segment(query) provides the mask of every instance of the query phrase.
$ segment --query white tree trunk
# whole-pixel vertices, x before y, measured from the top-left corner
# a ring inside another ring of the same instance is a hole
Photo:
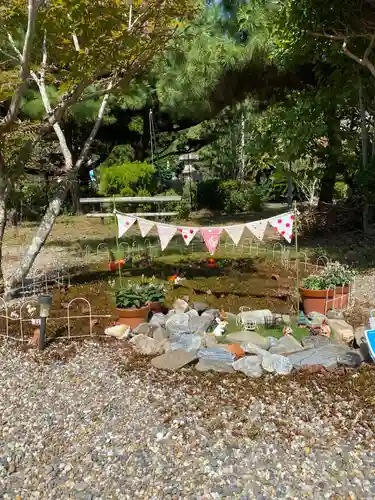
[[[80,156],[74,166],[68,169],[67,175],[61,179],[58,191],[50,202],[46,212],[31,243],[23,257],[18,269],[14,272],[11,278],[6,284],[8,296],[12,296],[12,291],[19,285],[29,272],[46,241],[60,212],[66,197],[71,182],[74,181],[76,174],[87,157],[90,148],[100,126],[108,100],[109,95],[107,93],[103,98],[95,124],[88,137],[81,152]],[[69,154],[64,153],[66,171],[71,157],[69,149]],[[66,144],[65,138],[61,142],[59,137],[60,145],[63,151]],[[110,83],[108,90],[112,87]]]

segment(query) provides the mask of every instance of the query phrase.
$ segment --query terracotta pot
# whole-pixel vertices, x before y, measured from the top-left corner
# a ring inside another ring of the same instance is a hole
[[[116,308],[116,313],[119,318],[116,324],[122,324],[130,326],[131,328],[135,328],[142,323],[147,322],[148,316],[150,310],[149,306],[145,306],[141,308],[136,308],[126,309]]]
[[[304,311],[306,315],[312,312],[318,312],[325,315],[330,309],[344,309],[348,306],[349,288],[347,285],[346,287],[337,287],[334,291],[333,289],[327,290],[313,290],[302,288],[299,289],[300,294],[303,301]]]
[[[149,303],[149,307],[152,313],[156,314],[157,313],[165,313],[166,309],[165,305],[161,302],[157,301],[155,302],[151,302]]]

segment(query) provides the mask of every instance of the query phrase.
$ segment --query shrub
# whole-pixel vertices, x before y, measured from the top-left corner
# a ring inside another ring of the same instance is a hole
[[[133,196],[142,189],[152,192],[156,190],[155,168],[151,165],[144,163],[134,162],[115,165],[108,167],[102,167],[100,174],[100,193],[106,195],[114,195]]]
[[[220,191],[224,204],[224,212],[228,214],[237,213],[256,211],[261,211],[264,203],[269,198],[269,185],[265,183],[259,184],[257,185],[249,182],[229,181],[225,181],[220,184]]]
[[[348,266],[337,262],[333,262],[328,264],[320,274],[315,275],[311,275],[304,279],[302,286],[307,289],[314,290],[326,290],[331,288],[349,285],[354,280],[355,272]]]
[[[348,186],[345,182],[341,181],[339,181],[335,183],[334,190],[334,199],[339,200],[344,200],[347,198],[348,192]]]
[[[197,189],[197,203],[199,209],[206,208],[212,210],[224,210],[224,205],[223,200],[220,194],[220,187],[221,179],[210,179],[199,183]]]

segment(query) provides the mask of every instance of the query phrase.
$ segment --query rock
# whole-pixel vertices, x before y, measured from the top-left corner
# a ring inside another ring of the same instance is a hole
[[[330,345],[326,345],[316,348],[309,349],[288,355],[288,358],[295,368],[300,368],[311,365],[321,365],[328,370],[336,368],[338,364],[337,359],[338,356],[343,355],[350,351],[345,345],[332,344]]]
[[[289,315],[282,315],[282,320],[285,325],[290,325],[291,323],[291,319]]]
[[[263,349],[260,347],[254,344],[250,343],[242,344],[241,345],[242,349],[247,353],[258,355],[261,357],[262,357],[269,354],[267,350]]]
[[[335,339],[345,343],[351,342],[354,338],[354,330],[352,326],[348,324],[345,320],[335,319],[328,319],[327,322],[334,334]]]
[[[276,345],[272,346],[268,351],[272,354],[278,354],[291,353],[302,350],[303,348],[302,346],[293,336],[289,335],[285,335],[279,339]]]
[[[205,348],[197,350],[197,355],[199,359],[218,361],[224,361],[230,363],[236,360],[236,356],[232,353],[223,348],[219,347],[214,347],[212,348]]]
[[[216,318],[220,316],[220,314],[219,310],[215,309],[207,309],[207,310],[203,312],[201,316],[204,317],[208,316],[209,317],[213,320],[212,321],[216,319]]]
[[[136,335],[145,335],[151,337],[153,336],[153,332],[157,325],[153,324],[146,323],[142,323],[137,326],[137,327],[133,329],[133,334]]]
[[[136,352],[143,355],[154,356],[163,353],[165,350],[165,341],[160,342],[152,338],[142,334],[139,334],[132,338],[129,342],[133,347]]]
[[[263,357],[262,362],[262,368],[266,371],[270,373],[274,373],[275,372],[279,375],[289,375],[293,368],[293,364],[287,357],[277,354],[268,354]]]
[[[250,377],[258,378],[262,376],[263,373],[261,365],[262,359],[260,356],[246,356],[232,363],[232,367],[237,371],[239,371]]]
[[[268,338],[266,338],[254,331],[237,331],[239,332],[234,332],[227,335],[226,340],[230,343],[249,343],[254,344],[264,349],[268,349],[270,346]]]
[[[278,344],[279,339],[276,338],[271,336],[266,337],[268,338],[269,343],[270,347],[272,347]]]
[[[195,317],[199,317],[199,315],[197,311],[193,309],[189,310],[186,314],[188,314],[191,318]]]
[[[150,325],[155,325],[164,327],[165,325],[167,320],[167,316],[162,313],[155,313],[152,317],[149,322]]]
[[[213,324],[214,320],[211,316],[206,316],[204,312],[201,316],[197,316],[189,317],[190,319],[189,326],[191,334],[192,333],[203,334],[207,332]]]
[[[170,339],[171,341],[169,348],[172,351],[181,349],[187,351],[197,351],[201,347],[202,343],[202,337],[198,335],[190,334],[181,334],[175,336]]]
[[[271,323],[273,320],[273,315],[271,311],[269,310],[255,310],[253,311],[244,311],[240,313],[237,315],[238,321],[244,322],[249,321],[253,321],[258,325],[263,325]]]
[[[151,361],[152,366],[159,369],[170,370],[174,371],[192,363],[193,362],[198,359],[196,352],[189,352],[182,350],[177,350],[168,352],[160,356],[153,358]]]
[[[183,333],[191,333],[190,326],[189,327],[190,322],[193,318],[185,313],[176,313],[167,319],[166,324],[166,330],[169,337]]]
[[[230,373],[234,372],[232,365],[223,361],[214,361],[212,360],[200,359],[196,366],[196,369],[201,372],[213,371],[223,373]]]
[[[343,320],[345,319],[344,316],[343,312],[339,310],[329,310],[326,315],[327,318],[330,319],[336,319]]]
[[[318,348],[318,347],[330,345],[334,344],[333,340],[328,337],[320,335],[314,335],[312,336],[307,336],[303,338],[301,342],[304,347],[309,348]]]
[[[116,325],[105,329],[104,333],[106,335],[114,337],[118,339],[124,339],[128,338],[129,335],[131,330],[129,326],[127,325]]]
[[[202,338],[202,346],[205,347],[209,348],[212,347],[216,347],[218,343],[216,338],[214,335],[207,333],[205,333]]]
[[[168,336],[166,330],[160,326],[159,326],[153,330],[153,339],[159,342],[163,342],[164,340],[168,339]]]
[[[356,368],[360,366],[362,362],[362,357],[358,353],[354,351],[350,351],[342,355],[337,356],[337,361],[339,365],[348,366],[346,367]]]
[[[181,314],[186,312],[189,310],[189,306],[187,302],[185,300],[181,299],[176,299],[173,305],[173,309],[175,310],[177,314]]]
[[[89,485],[86,482],[82,481],[83,482],[76,483],[75,486],[75,490],[80,492],[85,490],[87,489]]]
[[[195,302],[192,304],[192,308],[198,312],[200,314],[201,314],[207,310],[209,309],[209,305],[207,303],[203,302]]]

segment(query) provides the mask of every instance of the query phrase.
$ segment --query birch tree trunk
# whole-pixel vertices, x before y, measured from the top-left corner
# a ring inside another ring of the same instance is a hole
[[[3,156],[0,149],[0,264],[2,263],[3,251],[3,243],[7,218],[7,191],[8,180],[6,174],[5,164]],[[0,293],[4,292],[5,285],[2,265],[0,265]]]
[[[14,272],[10,280],[6,282],[7,294],[10,298],[14,290],[28,274],[51,232],[55,222],[61,210],[72,182],[74,182],[80,168],[87,157],[89,151],[92,143],[97,133],[103,118],[109,95],[107,93],[103,98],[96,121],[92,130],[84,145],[79,158],[74,166],[70,167],[71,155],[65,150],[66,142],[59,124],[55,124],[58,128],[59,133],[58,135],[61,149],[64,155],[67,175],[60,179],[58,190],[50,202],[46,212],[31,243],[23,257],[18,269]],[[110,90],[112,85],[110,84],[107,89]]]
[[[368,145],[369,141],[367,125],[366,120],[366,111],[364,103],[363,86],[361,77],[359,77],[359,102],[361,121],[361,132],[362,154],[362,161],[363,173],[366,178],[368,176],[367,172],[368,168]],[[369,232],[369,192],[366,180],[363,190],[364,203],[362,217],[362,227],[365,234]]]

